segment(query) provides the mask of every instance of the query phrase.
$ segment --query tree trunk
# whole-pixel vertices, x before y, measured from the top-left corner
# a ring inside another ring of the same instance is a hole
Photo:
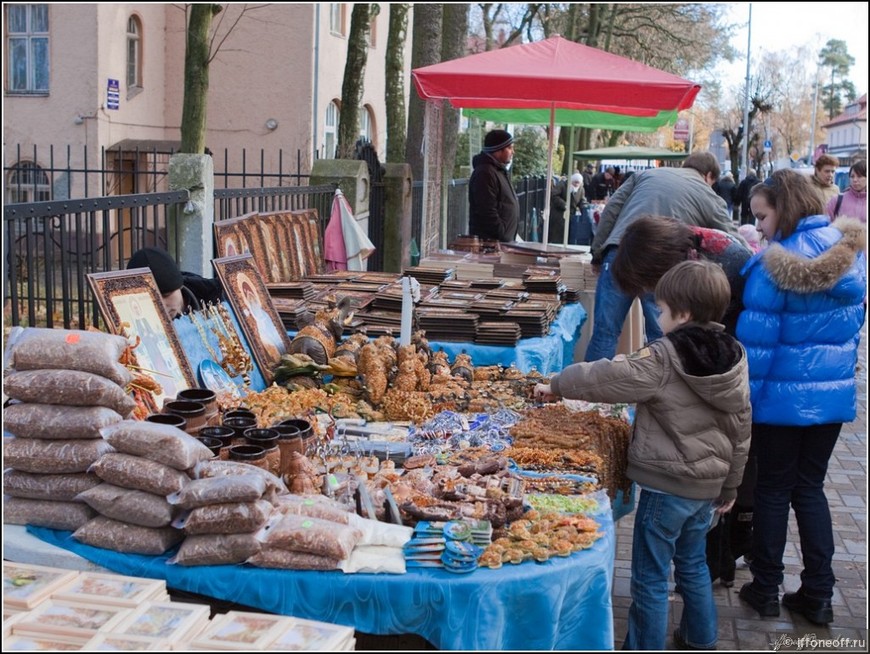
[[[441,61],[447,61],[460,58],[466,54],[466,36],[468,25],[468,15],[469,5],[464,3],[448,3],[443,6],[442,42],[441,49]],[[446,102],[443,108],[443,134],[442,138],[443,150],[442,180],[445,184],[454,178],[454,174],[459,124],[459,110],[450,107]]]
[[[337,139],[337,159],[353,159],[355,145],[360,132],[359,114],[364,84],[363,80],[367,58],[367,36],[369,32],[370,8],[369,3],[355,3],[352,11],[346,62],[342,87],[341,108]]]
[[[386,161],[392,163],[403,163],[405,159],[406,133],[406,118],[404,84],[404,49],[406,40],[409,5],[402,3],[390,4],[389,29],[385,59],[386,74],[385,93],[387,138]]]
[[[414,69],[441,62],[442,4],[416,3],[413,10],[413,36],[411,68]],[[413,178],[419,180],[423,178],[423,160],[422,149],[425,107],[423,99],[415,92],[410,94],[407,138],[405,156],[407,162],[411,165]]]
[[[191,12],[187,32],[185,60],[185,81],[181,130],[181,143],[180,152],[184,153],[201,154],[205,153],[205,137],[207,121],[207,101],[209,82],[209,34],[213,16],[223,10],[219,4],[195,4],[190,7]]]

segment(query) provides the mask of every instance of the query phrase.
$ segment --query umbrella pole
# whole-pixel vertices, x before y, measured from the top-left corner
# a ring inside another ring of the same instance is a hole
[[[563,246],[568,246],[569,230],[569,223],[573,217],[570,211],[570,207],[571,187],[570,180],[573,173],[573,161],[574,133],[574,125],[570,125],[569,140],[569,145],[566,149],[565,155],[568,160],[566,183],[566,195],[565,200],[566,204],[563,234]]]
[[[546,192],[544,208],[543,238],[542,242],[545,248],[548,246],[548,236],[550,213],[550,196],[552,188],[552,176],[553,172],[552,165],[554,134],[555,110],[555,103],[551,101],[548,146],[547,175]]]

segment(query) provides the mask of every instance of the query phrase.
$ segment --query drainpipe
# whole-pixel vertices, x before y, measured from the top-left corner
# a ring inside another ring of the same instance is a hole
[[[312,123],[313,135],[312,141],[313,147],[313,157],[312,162],[316,160],[319,149],[318,140],[318,104],[319,82],[319,41],[320,19],[320,3],[315,3],[315,40],[314,44],[313,97],[312,105],[313,117]]]

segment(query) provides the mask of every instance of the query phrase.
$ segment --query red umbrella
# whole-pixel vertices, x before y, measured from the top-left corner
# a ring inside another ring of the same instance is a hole
[[[484,108],[517,111],[501,113],[511,117],[508,122],[523,123],[523,111],[550,110],[550,135],[544,232],[544,243],[547,243],[554,124],[557,110],[569,110],[559,124],[604,126],[608,114],[614,117],[614,128],[631,130],[625,124],[625,116],[637,117],[639,125],[649,126],[649,121],[660,120],[662,125],[676,120],[676,112],[691,107],[700,89],[700,85],[680,77],[620,56],[556,36],[544,40],[486,52],[413,70],[412,75],[418,94],[425,100],[447,99],[455,108]],[[590,112],[570,117],[570,112]]]

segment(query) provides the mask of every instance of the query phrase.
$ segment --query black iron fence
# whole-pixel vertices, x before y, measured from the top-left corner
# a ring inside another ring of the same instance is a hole
[[[4,326],[37,326],[77,328],[100,325],[99,312],[87,283],[88,273],[124,269],[132,253],[141,247],[158,246],[169,250],[178,259],[168,244],[178,242],[168,234],[174,213],[189,200],[187,190],[168,193],[144,193],[85,199],[11,204],[4,205]],[[321,235],[329,216],[335,186],[326,185],[314,187],[286,187],[246,189],[223,189],[215,191],[215,219],[228,219],[254,211],[263,212],[316,208],[321,219]]]
[[[4,163],[4,201],[15,203],[97,197],[168,191],[168,165],[170,157],[177,151],[178,143],[167,142],[162,145],[148,148],[118,146],[97,151],[84,145],[81,149],[69,147],[59,148],[52,146],[47,148],[8,146]],[[309,174],[302,170],[302,151],[297,149],[295,156],[280,149],[275,153],[261,149],[257,152],[225,150],[221,153],[206,152],[214,158],[216,188],[252,188],[302,186],[308,184]]]
[[[513,180],[520,206],[518,234],[523,240],[532,240],[533,220],[537,219],[539,225],[545,204],[546,192],[546,176],[524,177]],[[468,209],[468,179],[455,179],[450,181],[447,187],[446,210],[446,246],[458,236],[468,233],[469,228]],[[412,235],[419,246],[422,220],[423,188],[421,181],[414,181],[413,186],[412,209]]]

